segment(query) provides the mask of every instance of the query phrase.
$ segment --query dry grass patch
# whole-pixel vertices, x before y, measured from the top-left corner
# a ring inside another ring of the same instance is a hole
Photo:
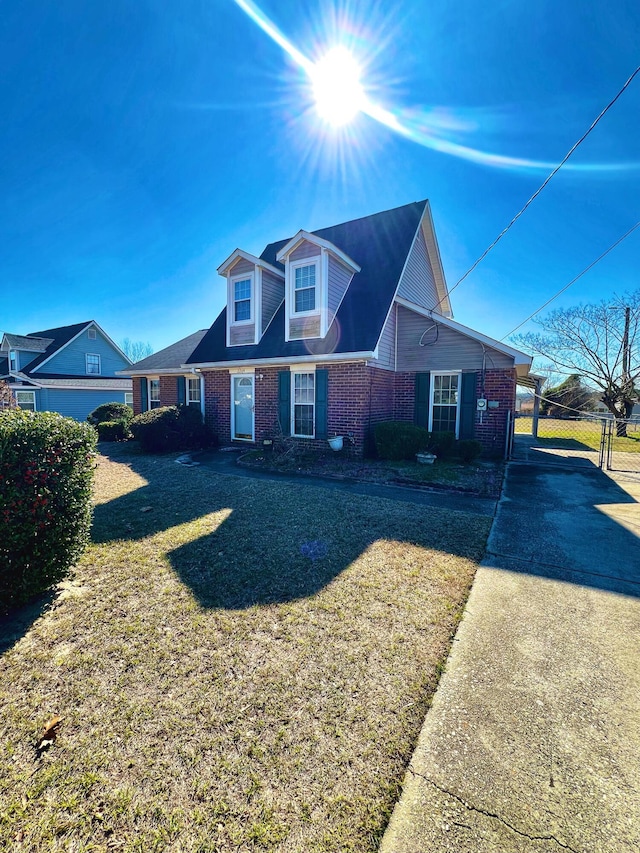
[[[486,540],[489,519],[398,502],[214,474],[176,465],[171,458],[144,458],[114,447],[112,459],[101,458],[97,474],[94,542],[58,598],[2,659],[0,678],[0,846],[6,850],[53,851],[375,851],[390,813]],[[56,742],[39,759],[34,748],[43,724],[56,713],[65,718]]]

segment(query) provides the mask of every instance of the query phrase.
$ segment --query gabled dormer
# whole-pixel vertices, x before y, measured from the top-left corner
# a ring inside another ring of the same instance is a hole
[[[278,253],[275,259],[285,265],[285,341],[325,337],[354,274],[360,272],[360,266],[333,243],[301,229]]]
[[[218,269],[218,273],[227,279],[227,309],[226,346],[237,346],[257,344],[284,298],[284,274],[282,270],[238,248]]]

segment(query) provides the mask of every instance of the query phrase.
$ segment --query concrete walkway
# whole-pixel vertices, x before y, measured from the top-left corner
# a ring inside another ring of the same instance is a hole
[[[593,466],[579,469],[511,463],[489,542],[489,551],[477,575],[445,672],[428,714],[405,781],[403,793],[381,845],[381,853],[533,853],[567,851],[586,853],[637,853],[640,849],[640,496],[640,475],[608,476]]]

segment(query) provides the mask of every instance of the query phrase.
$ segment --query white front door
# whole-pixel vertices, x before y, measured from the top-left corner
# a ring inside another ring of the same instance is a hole
[[[232,378],[231,423],[231,432],[232,440],[254,441],[254,375],[234,374]]]

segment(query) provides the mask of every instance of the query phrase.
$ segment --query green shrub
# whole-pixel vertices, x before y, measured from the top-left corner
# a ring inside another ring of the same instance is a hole
[[[437,431],[430,434],[429,448],[439,459],[447,458],[453,455],[456,442],[455,433],[451,431]]]
[[[426,449],[429,444],[429,434],[427,430],[408,422],[397,421],[381,422],[375,426],[374,433],[375,445],[379,458],[390,460],[409,460],[414,458],[416,453]]]
[[[87,416],[87,421],[94,426],[104,422],[117,421],[124,420],[128,423],[133,417],[133,410],[127,404],[118,402],[108,402],[99,406]]]
[[[193,449],[204,447],[212,443],[212,436],[208,428],[204,425],[201,412],[196,407],[172,406],[150,410],[134,417],[129,426],[134,438],[139,441],[143,451],[151,453],[159,453]]]
[[[0,537],[0,612],[23,603],[65,577],[82,552],[88,539],[91,520],[91,494],[96,433],[88,424],[83,424],[50,412],[29,412],[18,409],[0,412],[0,525],[3,531]]]
[[[98,433],[98,437],[100,441],[106,441],[110,442],[117,441],[126,441],[131,435],[129,427],[130,421],[125,419],[119,419],[117,420],[106,421],[98,423],[96,428]]]
[[[457,444],[457,453],[465,464],[470,464],[482,454],[482,446],[479,441],[470,439],[468,440],[460,440]]]

